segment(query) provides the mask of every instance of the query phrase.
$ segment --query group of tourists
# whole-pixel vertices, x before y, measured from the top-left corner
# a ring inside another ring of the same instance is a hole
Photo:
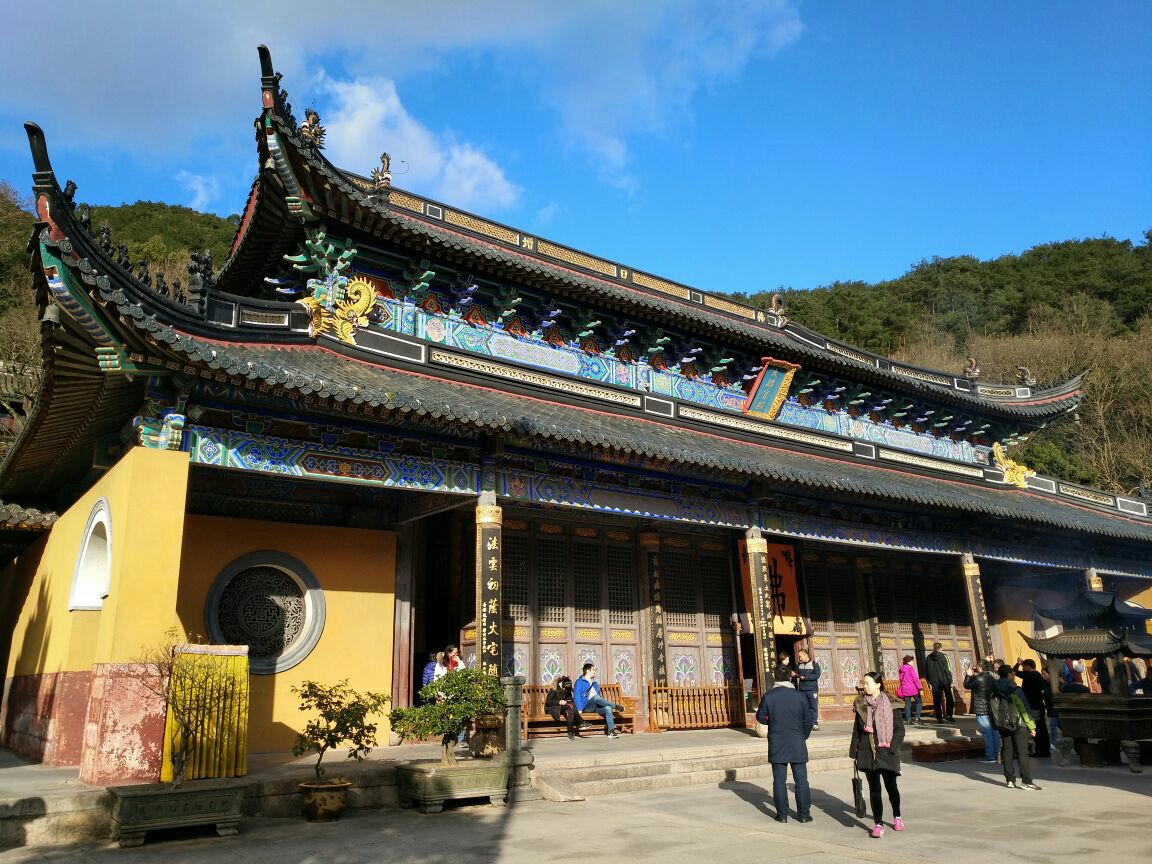
[[[568,676],[557,676],[548,692],[545,703],[545,711],[557,722],[565,721],[569,740],[582,737],[580,733],[591,726],[581,718],[581,712],[599,713],[604,719],[606,736],[610,739],[620,738],[620,732],[616,730],[614,713],[625,711],[625,705],[606,701],[596,679],[596,666],[588,661],[583,666],[581,675],[574,684]]]
[[[460,655],[458,646],[449,643],[443,651],[431,653],[422,673],[421,687],[425,687],[431,682],[440,678],[450,672],[463,667],[463,661]]]

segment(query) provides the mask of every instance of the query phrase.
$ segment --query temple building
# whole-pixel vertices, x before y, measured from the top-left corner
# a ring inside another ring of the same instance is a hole
[[[29,123],[37,223],[29,245],[42,330],[44,384],[26,425],[1,464],[0,661],[5,664],[0,744],[54,765],[80,765],[86,783],[156,775],[155,717],[143,712],[124,683],[141,651],[173,630],[251,650],[250,751],[288,750],[302,721],[290,687],[311,679],[388,692],[396,706],[412,702],[428,653],[459,642],[470,665],[544,684],[591,661],[636,704],[637,728],[646,727],[648,686],[761,685],[778,652],[806,644],[822,666],[820,701],[826,717],[847,716],[860,674],[877,667],[892,679],[904,653],[921,658],[938,640],[958,673],[979,656],[1029,656],[1019,632],[1046,636],[1034,610],[1070,604],[1090,569],[1116,597],[1152,606],[1152,519],[1148,502],[1038,475],[1010,459],[1011,445],[1073,411],[1082,397],[1080,377],[1046,390],[1031,381],[985,384],[972,362],[967,374],[916,368],[822,336],[775,307],[755,309],[712,289],[693,288],[392,186],[388,158],[358,174],[327,161],[320,116],[295,117],[267,50],[261,48],[253,183],[229,256],[218,269],[198,255],[183,286],[161,285],[90,218],[52,169],[45,134]]]

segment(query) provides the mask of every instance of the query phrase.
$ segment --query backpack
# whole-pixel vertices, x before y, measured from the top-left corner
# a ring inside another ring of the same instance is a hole
[[[993,692],[990,698],[990,719],[994,728],[1002,732],[1013,733],[1018,727],[1020,722],[1016,704],[1010,693]]]

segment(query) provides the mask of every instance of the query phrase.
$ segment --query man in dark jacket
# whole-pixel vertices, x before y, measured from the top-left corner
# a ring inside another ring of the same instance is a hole
[[[934,642],[933,651],[926,656],[924,665],[925,676],[933,694],[934,712],[937,723],[954,722],[954,697],[952,692],[953,678],[947,657],[941,651],[942,643]]]
[[[1031,659],[1022,660],[1018,658],[1013,670],[1018,681],[1018,685],[1023,692],[1031,709],[1032,720],[1036,721],[1035,748],[1035,757],[1046,758],[1050,756],[1050,740],[1047,723],[1047,708],[1051,698],[1050,687],[1037,670],[1036,662]]]
[[[811,658],[807,650],[800,648],[797,652],[797,663],[793,678],[797,690],[805,695],[808,700],[813,732],[819,730],[819,681],[822,671],[820,664]]]
[[[813,727],[807,698],[793,687],[790,681],[793,669],[780,665],[774,672],[774,686],[763,696],[756,714],[757,722],[768,726],[769,754],[773,772],[773,791],[777,822],[785,823],[788,815],[787,775],[789,764],[795,786],[797,821],[802,823],[811,822],[811,794],[807,776],[808,753],[806,742]]]
[[[991,689],[996,679],[981,663],[976,663],[966,672],[963,684],[964,688],[972,692],[971,709],[983,738],[984,748],[984,763],[997,763],[1000,750],[1000,737],[993,725],[990,715],[990,703]]]

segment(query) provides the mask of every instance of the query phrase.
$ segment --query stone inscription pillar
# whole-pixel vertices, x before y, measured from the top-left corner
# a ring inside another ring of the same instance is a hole
[[[480,493],[476,514],[476,592],[477,604],[476,667],[491,675],[499,677],[501,671],[502,657],[502,508],[496,504],[495,492],[485,491]]]
[[[650,603],[649,610],[649,627],[651,646],[652,678],[658,683],[667,684],[666,642],[662,596],[662,583],[660,571],[660,541],[658,532],[641,532],[638,537],[645,577],[647,583]]]
[[[987,612],[982,589],[980,567],[971,553],[965,553],[960,556],[969,616],[973,626],[975,647],[978,655],[977,659],[982,665],[986,657],[993,653],[991,635]]]
[[[770,678],[776,664],[772,597],[767,558],[767,542],[763,537],[759,528],[753,527],[745,532],[745,547],[751,584],[752,605],[751,609],[759,693],[763,695],[771,685]]]

